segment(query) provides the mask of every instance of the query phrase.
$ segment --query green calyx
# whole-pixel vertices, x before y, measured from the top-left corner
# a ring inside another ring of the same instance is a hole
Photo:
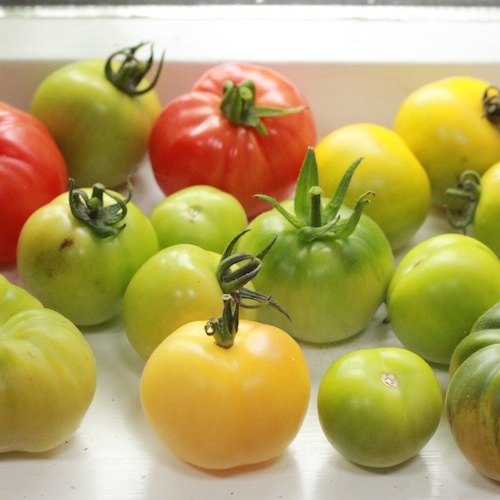
[[[370,202],[369,197],[373,195],[373,191],[367,191],[357,201],[351,215],[347,218],[341,219],[339,212],[345,198],[346,193],[355,170],[362,161],[362,157],[353,162],[344,174],[333,196],[324,204],[322,198],[322,191],[319,185],[318,172],[314,149],[309,147],[298,178],[294,200],[294,214],[287,210],[275,199],[266,195],[256,195],[256,197],[268,202],[293,226],[297,229],[299,238],[307,242],[325,236],[336,239],[348,238],[354,231],[359,221],[365,205]]]
[[[163,63],[164,53],[163,53],[157,70],[153,78],[149,84],[142,88],[138,88],[150,70],[154,62],[153,55],[153,45],[150,46],[150,54],[148,59],[144,61],[139,60],[136,56],[136,52],[148,43],[143,42],[135,46],[122,49],[112,54],[107,60],[105,66],[105,76],[116,88],[130,96],[136,96],[144,94],[150,91],[157,83]],[[114,63],[119,62],[118,66]]]
[[[462,173],[456,187],[447,189],[445,194],[449,197],[461,201],[461,207],[453,214],[449,207],[445,207],[447,220],[450,226],[461,231],[466,235],[468,227],[474,223],[475,214],[481,195],[481,176],[476,172],[472,170],[467,170]]]
[[[485,91],[483,95],[482,101],[483,107],[483,115],[491,122],[496,126],[500,126],[500,91],[497,87],[493,86],[489,86]]]
[[[232,253],[237,242],[248,230],[246,230],[239,234],[229,243],[222,256],[216,271],[216,275],[222,290],[223,309],[222,316],[218,318],[210,318],[205,327],[205,332],[209,335],[213,336],[218,346],[228,348],[232,346],[238,330],[239,320],[239,308],[255,308],[270,305],[289,317],[287,313],[270,297],[244,287],[257,275],[262,267],[262,260],[274,244],[276,237],[256,256],[246,253]],[[245,300],[251,301],[251,303],[246,302]]]
[[[255,86],[253,82],[249,80],[244,81],[239,85],[229,80],[223,83],[223,95],[220,106],[220,109],[223,114],[232,124],[246,126],[255,127],[262,136],[267,136],[267,131],[261,120],[262,117],[277,117],[302,111],[305,107],[303,106],[285,109],[270,107],[259,107],[255,105],[256,93]]]
[[[132,186],[129,180],[127,184],[128,188],[128,194],[127,198],[123,199],[115,193],[107,190],[102,184],[96,183],[93,187],[90,197],[87,192],[81,189],[74,189],[74,180],[70,178],[69,187],[69,203],[71,211],[74,217],[88,226],[92,232],[101,238],[106,238],[111,236],[115,236],[125,228],[125,223],[120,226],[116,226],[119,222],[123,221],[127,213],[127,204],[130,200],[132,196]],[[116,203],[105,206],[103,198],[104,194],[113,199]]]

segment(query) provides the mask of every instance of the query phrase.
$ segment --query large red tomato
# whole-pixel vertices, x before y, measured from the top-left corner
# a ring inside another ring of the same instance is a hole
[[[294,84],[272,69],[250,64],[227,63],[211,68],[197,81],[189,92],[176,98],[166,106],[153,127],[149,145],[150,158],[155,177],[161,189],[167,194],[189,186],[202,184],[214,186],[233,195],[241,202],[250,218],[270,207],[264,202],[253,196],[264,193],[282,201],[292,194],[307,147],[316,145],[316,128],[312,113],[304,95]]]
[[[35,210],[44,205],[66,190],[68,181],[68,174],[65,161],[55,142],[44,125],[31,115],[0,101],[0,211],[2,215],[2,222],[0,226],[0,262],[15,261],[17,243],[21,229],[25,221]]]

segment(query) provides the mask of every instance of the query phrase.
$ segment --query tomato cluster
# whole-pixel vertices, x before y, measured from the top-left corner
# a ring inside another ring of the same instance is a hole
[[[14,263],[23,289],[0,279],[0,352],[10,384],[0,391],[1,402],[18,398],[16,405],[0,404],[0,450],[38,451],[53,448],[73,433],[92,400],[96,382],[95,358],[79,328],[96,327],[119,317],[130,345],[144,362],[138,399],[148,422],[165,445],[185,462],[207,469],[227,469],[264,462],[278,456],[294,440],[304,420],[311,398],[310,370],[302,346],[335,348],[364,333],[381,309],[393,334],[393,345],[353,351],[334,359],[321,378],[316,400],[320,427],[330,442],[347,460],[365,467],[392,467],[415,457],[435,434],[444,404],[454,437],[466,456],[485,476],[500,478],[500,460],[483,460],[500,452],[492,434],[499,424],[491,409],[497,399],[498,326],[493,306],[500,302],[500,214],[500,94],[490,83],[473,78],[451,78],[431,83],[408,96],[396,114],[392,129],[368,122],[346,125],[318,139],[313,113],[302,90],[275,70],[250,63],[224,63],[211,68],[185,93],[162,107],[155,86],[162,64],[149,82],[146,77],[153,65],[152,49],[146,62],[138,59],[144,43],[112,54],[108,60],[77,61],[47,76],[33,96],[31,114],[0,104],[0,208],[8,222],[0,231],[0,261]],[[148,168],[164,196],[148,216],[134,200],[134,181],[137,168]],[[432,209],[450,230],[414,245],[415,237]],[[450,379],[445,402],[434,370],[450,366]],[[25,410],[30,405],[41,410],[37,426]],[[14,342],[26,337],[35,347],[26,351]],[[49,393],[45,408],[34,392]],[[50,410],[61,416],[52,422]]]

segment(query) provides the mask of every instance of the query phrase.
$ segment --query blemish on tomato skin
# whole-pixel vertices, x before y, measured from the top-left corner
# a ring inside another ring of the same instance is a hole
[[[61,243],[59,246],[59,251],[61,251],[65,249],[66,248],[73,246],[74,242],[73,238],[69,237],[66,237]]]

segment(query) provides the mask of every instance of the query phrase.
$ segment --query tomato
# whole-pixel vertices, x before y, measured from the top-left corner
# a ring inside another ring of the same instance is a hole
[[[45,126],[31,115],[0,101],[0,210],[2,214],[2,223],[0,227],[0,262],[11,262],[15,260],[18,237],[24,222],[35,210],[66,190],[68,174],[64,158]]]
[[[479,316],[472,326],[469,334],[462,339],[454,350],[449,365],[449,373],[451,378],[462,363],[475,352],[483,348],[493,344],[500,344],[500,300],[485,312]]]
[[[262,270],[262,259],[269,251],[275,239],[256,255],[231,253],[242,234],[238,234],[230,243],[224,252],[217,270],[222,290],[222,314],[217,318],[187,323],[168,335],[153,352],[147,361],[142,374],[140,392],[142,405],[146,418],[163,443],[179,458],[195,466],[210,469],[227,469],[264,462],[278,456],[292,441],[300,429],[309,404],[310,392],[310,378],[307,363],[299,345],[284,331],[272,326],[240,319],[240,309],[251,306],[241,299],[250,298],[258,308],[271,304],[283,312],[269,297],[244,287]]]
[[[310,383],[307,365],[301,349],[291,337],[281,330],[268,325],[242,320],[233,347],[226,349],[220,347],[205,334],[203,321],[189,323],[169,335],[154,352],[147,362],[141,380],[141,402],[149,423],[168,448],[181,459],[196,466],[211,469],[226,469],[263,462],[276,457],[291,443],[300,428],[308,406],[310,391]]]
[[[500,427],[500,413],[497,408],[500,396],[500,331],[496,330],[496,340],[490,339],[490,344],[476,350],[470,351],[470,356],[456,355],[463,359],[454,372],[448,385],[445,401],[446,416],[451,428],[453,436],[461,452],[472,465],[484,475],[496,481],[500,481],[500,447],[498,439],[498,431]],[[480,335],[484,338],[486,330],[469,334],[473,336]],[[461,351],[463,346],[459,344],[456,349]]]
[[[113,191],[107,190],[98,183],[92,188],[76,190],[72,188],[32,214],[26,222],[20,235],[17,258],[19,275],[24,287],[46,306],[61,313],[77,325],[86,326],[99,324],[116,316],[121,312],[123,295],[130,280],[143,263],[159,250],[156,234],[147,216],[135,205],[128,199]]]
[[[395,251],[408,243],[422,225],[428,214],[430,202],[430,184],[425,170],[403,140],[393,131],[381,126],[369,123],[358,123],[339,128],[324,137],[315,148],[319,174],[319,184],[327,197],[331,197],[340,182],[346,168],[359,157],[363,159],[351,181],[344,200],[345,204],[353,209],[358,198],[368,190],[374,190],[375,196],[373,202],[366,206],[365,211],[383,230]]]
[[[332,446],[347,459],[361,466],[383,468],[398,465],[417,455],[435,433],[440,420],[442,409],[442,393],[439,382],[430,366],[421,358],[410,351],[400,348],[385,347],[358,350],[345,354],[332,363],[321,380],[317,397],[318,415],[322,429]]]
[[[447,189],[456,185],[462,172],[473,169],[482,174],[492,165],[500,160],[500,131],[498,125],[498,108],[499,104],[498,91],[488,82],[477,78],[458,76],[432,82],[417,89],[404,100],[397,112],[393,128],[405,141],[424,167],[430,179],[433,204],[440,207],[451,203],[445,194]]]
[[[18,286],[11,283],[7,278],[0,274],[0,324],[4,324],[9,319],[17,313],[25,310],[38,309],[44,308],[41,302],[25,290]]]
[[[354,163],[347,171],[337,193],[331,199],[321,199],[314,152],[311,147],[306,155],[297,186],[296,197],[281,204],[268,197],[262,197],[275,205],[272,209],[257,216],[249,225],[250,230],[241,239],[238,245],[239,250],[253,254],[276,234],[278,239],[266,257],[266,264],[253,281],[256,287],[276,299],[291,316],[291,321],[269,308],[259,309],[259,321],[277,326],[301,341],[318,343],[339,341],[353,336],[366,327],[385,298],[386,290],[393,271],[394,259],[390,244],[379,226],[361,212],[368,199],[363,196],[353,211],[342,205],[342,196],[358,163]]]
[[[213,187],[201,185],[203,186],[191,186],[180,190],[170,195],[156,205],[150,216],[150,220],[157,234],[161,248],[182,243],[189,243],[217,253],[222,253],[233,237],[243,231],[248,223],[245,211],[237,199],[230,194]]]
[[[472,326],[471,333],[477,331],[483,330],[498,329],[500,330],[500,300],[480,316],[477,319]]]
[[[291,196],[306,149],[316,143],[316,130],[314,120],[304,95],[294,84],[273,69],[251,64],[227,63],[210,68],[193,86],[189,92],[177,97],[166,106],[154,125],[149,144],[149,154],[155,177],[161,189],[168,194],[191,185],[212,185],[235,196],[242,204],[250,219],[266,208],[265,203],[253,196],[265,191],[280,200]]]
[[[164,248],[145,262],[132,278],[125,292],[122,316],[125,332],[131,344],[141,357],[147,359],[160,343],[176,329],[189,322],[199,320],[205,320],[219,313],[223,291],[217,275],[217,270],[222,255],[191,244],[178,244]],[[256,310],[251,309],[242,311],[243,319],[256,319]]]
[[[10,283],[0,274],[0,360],[2,379],[0,387],[0,452],[18,451],[27,452],[42,452],[51,450],[69,439],[76,431],[93,400],[96,384],[96,366],[92,350],[79,330],[68,320],[57,312],[45,308],[23,289]]]
[[[486,246],[472,237],[460,234],[442,234],[430,238],[413,247],[402,259],[396,268],[388,290],[387,301],[388,314],[394,332],[404,346],[414,351],[428,361],[441,364],[449,364],[453,352],[458,343],[469,333],[473,324],[480,315],[500,300],[500,262],[496,255]]]
[[[457,215],[448,210],[447,214],[448,220],[453,228],[460,229],[474,237],[488,246],[500,257],[500,238],[498,228],[498,222],[500,215],[500,161],[488,168],[481,177],[476,171],[466,171],[461,175],[457,186],[447,190],[447,195],[452,199],[464,200],[464,204]]]
[[[87,187],[99,182],[111,188],[124,184],[127,178],[146,156],[148,139],[154,122],[162,109],[157,93],[145,78],[152,64],[152,49],[149,60],[145,62],[139,60],[135,54],[145,44],[118,51],[107,60],[88,60],[73,62],[48,75],[37,88],[31,103],[31,111],[49,130],[64,155],[70,175],[79,187]],[[159,69],[152,83],[158,78]]]

